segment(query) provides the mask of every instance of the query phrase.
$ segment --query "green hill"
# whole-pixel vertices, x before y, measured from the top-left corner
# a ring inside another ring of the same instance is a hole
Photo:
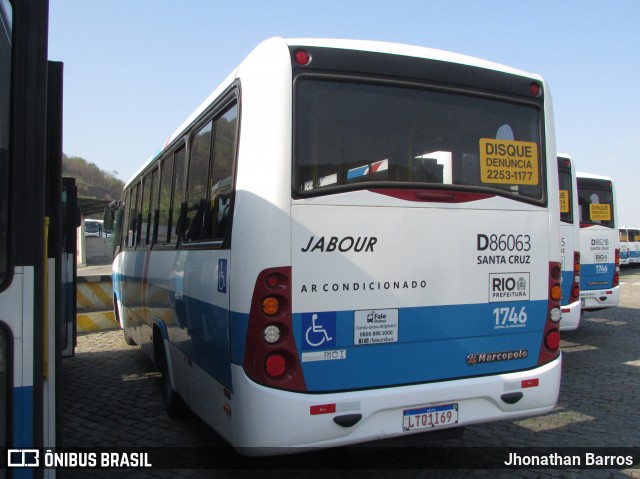
[[[114,176],[114,172],[108,172],[101,169],[96,165],[80,157],[69,157],[63,153],[63,176],[75,178],[79,197],[103,200],[111,200],[120,199],[122,191],[124,186],[124,182]]]

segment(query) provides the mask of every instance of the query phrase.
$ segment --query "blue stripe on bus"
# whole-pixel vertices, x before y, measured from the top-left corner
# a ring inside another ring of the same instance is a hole
[[[231,361],[229,335],[229,310],[190,297],[184,296],[182,300],[176,301],[175,308],[176,323],[166,324],[169,341],[178,349],[200,367],[226,387],[231,389],[231,372],[230,365]]]
[[[313,392],[363,388],[434,381],[519,370],[535,367],[537,363],[547,311],[547,301],[534,301],[429,307],[400,309],[398,313],[398,342],[385,344],[363,345],[354,346],[354,311],[336,312],[336,344],[333,350],[346,350],[346,359],[311,361],[301,363],[308,391]],[[526,324],[514,327],[496,328],[495,308],[513,308],[517,315],[523,306],[527,314]],[[476,355],[513,352],[519,358],[489,361],[470,365],[467,361],[470,355]],[[294,334],[300,347],[303,341],[302,314],[294,314]],[[299,351],[301,357],[305,351]]]
[[[573,271],[562,271],[562,298],[561,303],[563,307],[569,304],[571,293],[571,289],[573,281]]]
[[[13,442],[12,446],[17,448],[22,447],[30,448],[34,446],[33,429],[33,415],[34,411],[33,404],[33,386],[14,387],[13,402],[13,407],[14,411],[13,418]]]
[[[398,342],[386,344],[354,345],[354,311],[329,312],[335,316],[335,349],[346,350],[346,359],[326,361],[310,361],[301,363],[308,391],[321,391],[364,388],[388,385],[432,381],[526,369],[536,366],[547,313],[547,300],[403,308],[398,310]],[[185,296],[177,302],[171,293],[171,304],[164,307],[175,308],[175,318],[167,327],[170,342],[205,371],[228,388],[232,388],[230,364],[243,364],[249,317],[246,313],[230,312],[224,308]],[[470,366],[466,361],[469,354],[503,353],[525,351],[527,356],[503,361],[492,361]],[[527,318],[525,323],[495,324],[499,308],[506,308],[512,317],[517,317],[524,307]],[[293,315],[293,331],[300,357],[311,349],[302,350],[302,312]]]
[[[602,264],[582,264],[580,276],[580,289],[585,291],[588,290],[596,290],[612,288],[613,286],[613,277],[615,270],[615,264],[611,263],[604,263]]]
[[[303,362],[302,367],[309,392],[350,388],[364,388],[385,385],[441,380],[475,375],[500,373],[510,370],[525,369],[536,366],[541,340],[541,334],[546,318],[547,301],[522,302],[445,306],[403,309],[399,311],[398,343],[354,346],[353,312],[341,312],[337,314],[338,323],[336,349],[346,349],[346,360]],[[513,328],[495,329],[494,309],[499,308],[513,308],[517,313],[523,305],[527,313],[527,326]],[[470,366],[467,362],[468,355],[495,353],[526,350],[526,358],[508,361],[494,361]],[[301,338],[300,321],[295,320],[293,325],[296,337]]]

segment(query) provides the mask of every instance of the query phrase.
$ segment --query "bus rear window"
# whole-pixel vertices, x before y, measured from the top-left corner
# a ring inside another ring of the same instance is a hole
[[[560,169],[559,174],[560,200],[560,216],[562,221],[568,223],[573,223],[573,216],[572,212],[573,208],[572,201],[572,179],[570,170]]]
[[[467,93],[445,92],[405,86],[368,83],[330,81],[313,77],[298,77],[295,86],[295,136],[294,183],[296,192],[303,196],[374,187],[481,189],[521,198],[531,202],[543,201],[545,184],[542,167],[544,150],[541,140],[541,111],[536,105],[472,96]]]
[[[580,224],[595,224],[608,227],[613,227],[614,223],[613,211],[614,213],[612,188],[610,182],[605,180],[585,179],[580,178],[578,181],[578,188],[580,212]]]

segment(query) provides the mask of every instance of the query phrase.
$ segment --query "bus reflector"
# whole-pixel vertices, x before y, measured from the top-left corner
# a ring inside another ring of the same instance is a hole
[[[539,386],[539,380],[538,378],[534,378],[534,379],[523,380],[521,386],[522,388],[526,388],[535,387]]]
[[[336,412],[336,404],[334,403],[332,404],[316,405],[310,406],[310,415],[316,415],[334,413]]]

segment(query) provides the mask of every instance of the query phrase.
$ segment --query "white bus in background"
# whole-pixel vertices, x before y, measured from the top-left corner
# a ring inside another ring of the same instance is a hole
[[[490,421],[538,415],[551,411],[557,401],[561,376],[559,204],[554,127],[549,90],[541,77],[478,59],[425,48],[385,43],[335,40],[286,40],[275,38],[260,44],[126,185],[117,218],[121,219],[113,268],[116,312],[128,342],[137,342],[163,373],[165,403],[173,413],[180,398],[232,445],[249,454],[267,454],[341,445]]]
[[[574,330],[578,328],[581,314],[580,289],[580,228],[578,214],[578,198],[575,165],[569,155],[563,154],[558,154],[558,164],[560,207],[560,238],[562,261],[562,316],[560,330]]]
[[[620,253],[620,265],[628,265],[630,261],[629,254],[629,244],[627,227],[623,226],[619,228]]]
[[[103,220],[89,219],[84,219],[84,225],[85,237],[106,237],[106,233],[105,233],[103,224]]]
[[[616,223],[616,204],[614,183],[610,177],[578,172],[577,177],[580,216],[581,270],[580,293],[582,304],[582,309],[591,310],[617,306],[619,302],[619,264],[620,256],[619,235]]]
[[[640,263],[640,229],[628,227],[627,230],[628,238],[629,264],[635,264]]]

